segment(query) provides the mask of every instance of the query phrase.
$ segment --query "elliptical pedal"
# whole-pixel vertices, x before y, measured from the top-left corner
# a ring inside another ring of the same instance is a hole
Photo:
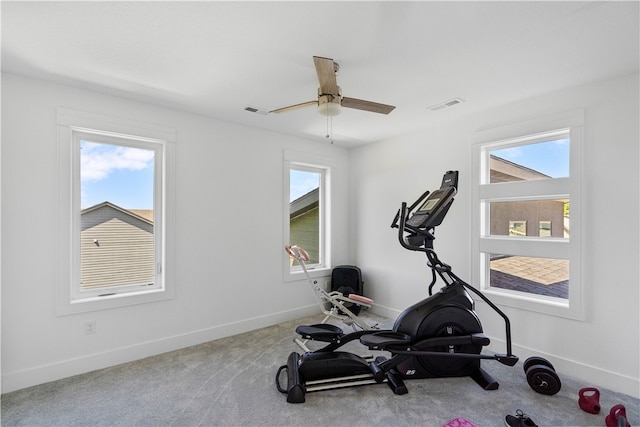
[[[343,336],[344,334],[343,330],[335,325],[327,324],[315,324],[311,325],[301,325],[296,328],[296,332],[304,338],[317,341],[328,342],[338,342],[339,338]]]

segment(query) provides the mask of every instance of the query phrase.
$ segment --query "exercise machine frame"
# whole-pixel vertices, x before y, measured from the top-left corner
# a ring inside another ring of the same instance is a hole
[[[364,296],[353,293],[346,296],[341,293],[343,292],[335,291],[328,292],[319,285],[318,281],[311,278],[306,267],[306,262],[310,259],[308,254],[303,248],[293,245],[285,245],[285,252],[293,259],[297,260],[303,271],[313,291],[318,304],[322,313],[326,315],[320,324],[316,324],[316,340],[319,332],[318,329],[323,329],[332,335],[337,331],[341,332],[340,328],[327,323],[329,319],[334,318],[344,322],[346,324],[352,326],[355,332],[359,328],[367,331],[376,329],[375,325],[371,326],[357,316],[352,307],[370,308],[374,302],[373,300]],[[304,352],[312,351],[305,345],[310,338],[304,340],[297,338],[294,340]]]
[[[485,390],[498,389],[498,383],[480,365],[480,360],[494,360],[509,366],[515,365],[519,359],[512,352],[510,320],[502,311],[477,289],[468,284],[452,272],[452,268],[440,260],[433,249],[434,229],[441,224],[451,205],[457,190],[457,171],[444,174],[441,187],[432,193],[427,191],[409,207],[403,202],[391,226],[398,229],[398,238],[402,248],[425,253],[432,276],[428,289],[429,297],[404,310],[396,320],[392,329],[376,331],[364,330],[345,334],[338,328],[329,331],[324,324],[298,326],[296,332],[308,340],[328,342],[323,348],[302,354],[291,353],[285,365],[281,366],[276,375],[276,388],[287,395],[289,403],[301,403],[305,401],[305,393],[327,389],[386,382],[396,395],[408,392],[403,380],[408,379],[470,376]],[[482,332],[482,326],[474,311],[475,303],[469,292],[476,295],[505,321],[506,354],[484,354],[481,349],[491,342]],[[357,340],[369,350],[390,352],[391,356],[365,357],[339,350],[343,345]],[[438,277],[445,283],[435,295],[433,289]],[[280,384],[281,373],[287,371],[287,388]]]

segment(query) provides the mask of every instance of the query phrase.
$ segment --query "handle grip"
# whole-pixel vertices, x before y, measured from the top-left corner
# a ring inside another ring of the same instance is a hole
[[[297,246],[286,245],[285,250],[289,256],[299,261],[303,261],[305,262],[309,261],[310,258],[307,252],[303,249]]]

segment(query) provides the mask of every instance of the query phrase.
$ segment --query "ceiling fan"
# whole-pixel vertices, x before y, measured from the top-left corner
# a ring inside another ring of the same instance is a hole
[[[318,99],[269,111],[269,113],[281,113],[292,110],[317,104],[319,113],[326,116],[333,116],[340,113],[342,107],[355,109],[384,114],[388,114],[396,108],[394,106],[342,96],[341,89],[337,84],[336,74],[339,69],[339,64],[328,58],[314,56],[313,58],[319,82],[318,95]]]

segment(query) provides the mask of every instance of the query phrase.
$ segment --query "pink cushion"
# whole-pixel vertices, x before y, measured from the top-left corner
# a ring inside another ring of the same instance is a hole
[[[356,301],[362,302],[366,304],[372,304],[375,302],[371,299],[360,295],[354,294],[350,294],[349,293],[348,298],[352,299]]]

